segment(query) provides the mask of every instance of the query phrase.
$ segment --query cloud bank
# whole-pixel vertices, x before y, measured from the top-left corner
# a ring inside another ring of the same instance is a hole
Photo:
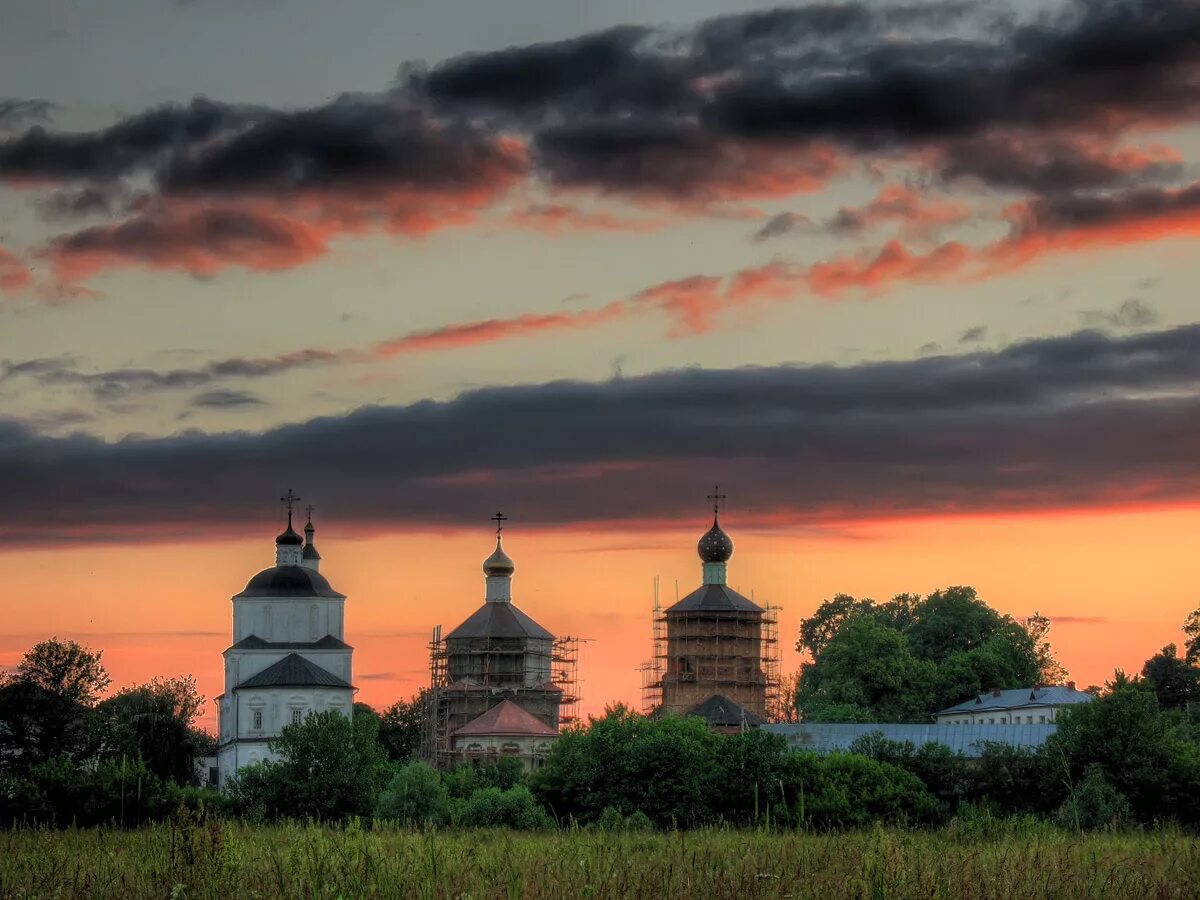
[[[1200,325],[1119,338],[1090,331],[983,352],[850,366],[796,366],[667,372],[600,383],[565,382],[475,390],[450,401],[367,408],[262,432],[200,433],[107,442],[90,436],[48,437],[17,421],[0,422],[0,488],[7,501],[0,533],[7,546],[167,538],[271,528],[278,492],[292,485],[317,502],[342,532],[470,526],[501,506],[527,526],[678,520],[698,515],[701,487],[718,480],[731,494],[731,514],[744,523],[804,523],[898,516],[1197,502],[1200,498]]]

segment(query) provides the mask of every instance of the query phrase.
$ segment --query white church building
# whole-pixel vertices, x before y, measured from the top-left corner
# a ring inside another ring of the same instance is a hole
[[[319,571],[321,559],[315,545],[311,506],[304,539],[292,529],[293,506],[298,499],[290,490],[284,500],[288,510],[288,526],[276,539],[276,564],[252,577],[242,592],[233,596],[233,642],[224,653],[225,692],[217,698],[219,717],[217,772],[221,788],[243,766],[273,757],[267,742],[289,724],[299,723],[311,712],[335,710],[349,717],[353,712],[352,647],[344,641],[344,595],[336,591]]]

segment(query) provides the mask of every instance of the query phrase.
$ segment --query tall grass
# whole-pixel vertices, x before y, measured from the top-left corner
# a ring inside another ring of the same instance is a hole
[[[677,897],[682,898],[997,898],[1194,898],[1200,888],[1200,845],[1178,832],[1076,835],[1041,827],[997,829],[989,834],[876,829],[845,833],[819,834],[707,830],[662,834],[620,834],[575,830],[535,834],[500,831],[446,831],[425,833],[381,827],[258,826],[193,820],[124,831],[102,829],[57,831],[19,829],[0,833],[0,897],[111,898],[326,898],[345,897],[482,898]]]

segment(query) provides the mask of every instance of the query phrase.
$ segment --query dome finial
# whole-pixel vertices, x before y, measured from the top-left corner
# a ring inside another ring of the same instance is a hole
[[[713,493],[706,497],[713,502],[714,522],[716,525],[721,505],[728,497],[720,492],[719,485],[714,485]]]
[[[492,519],[496,524],[496,548],[490,556],[483,562],[483,571],[489,582],[489,599],[507,599],[507,597],[492,597],[491,583],[493,579],[510,579],[516,569],[513,561],[505,552],[502,546],[502,534],[503,524],[508,518],[502,513],[498,512]]]
[[[733,554],[733,542],[721,528],[718,521],[720,508],[726,496],[720,493],[719,487],[714,486],[714,493],[707,496],[713,503],[714,520],[712,526],[698,542],[697,551],[705,567],[705,583],[724,583],[724,573],[725,565]]]
[[[287,494],[279,500],[287,508],[287,525],[285,529],[276,539],[276,565],[300,565],[301,548],[304,542],[300,535],[293,530],[293,510],[295,505],[301,498],[294,494],[293,490],[289,488]]]

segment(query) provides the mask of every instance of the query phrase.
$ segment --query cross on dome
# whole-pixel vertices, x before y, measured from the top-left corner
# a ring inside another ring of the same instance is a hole
[[[490,519],[496,523],[496,534],[500,535],[503,529],[503,523],[509,519],[502,512],[498,512]]]
[[[280,502],[286,507],[288,518],[288,528],[290,529],[292,525],[293,510],[295,505],[301,500],[300,496],[294,494],[293,490],[289,488],[286,495],[280,498]]]

